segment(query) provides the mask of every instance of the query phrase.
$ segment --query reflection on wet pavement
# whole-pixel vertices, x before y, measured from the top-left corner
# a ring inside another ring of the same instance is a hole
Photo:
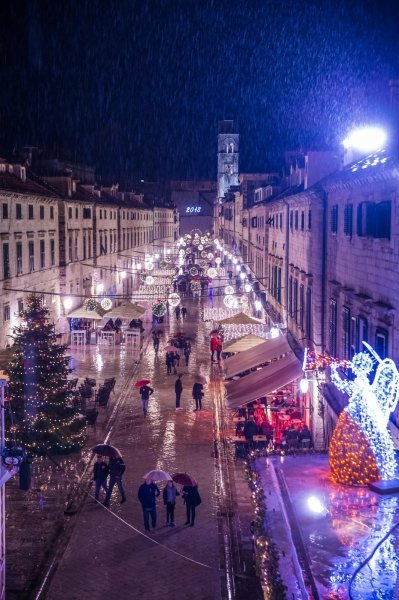
[[[328,460],[326,456],[312,456],[285,457],[284,464],[277,457],[258,461],[265,487],[272,485],[270,469],[279,469],[289,490],[289,500],[294,510],[301,536],[307,550],[312,572],[321,598],[349,599],[348,589],[352,576],[363,561],[368,561],[352,581],[351,591],[353,600],[391,600],[399,597],[399,585],[398,581],[399,563],[398,529],[392,532],[371,558],[369,558],[377,545],[399,520],[399,496],[380,496],[366,488],[345,487],[332,483],[329,477]],[[312,513],[309,509],[308,500],[312,496],[316,497],[325,508],[323,514]],[[272,530],[275,525],[271,519]]]

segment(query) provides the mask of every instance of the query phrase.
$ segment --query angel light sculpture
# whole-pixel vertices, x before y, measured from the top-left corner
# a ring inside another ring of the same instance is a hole
[[[395,476],[396,470],[395,451],[392,439],[387,427],[389,416],[395,408],[399,398],[399,374],[395,364],[391,359],[381,359],[378,355],[367,343],[363,343],[370,353],[362,352],[355,355],[351,362],[352,372],[355,376],[353,381],[340,379],[337,364],[331,364],[331,379],[338,389],[349,396],[349,403],[340,415],[329,447],[329,460],[333,481],[347,485],[363,485],[383,479],[389,479]],[[369,379],[374,363],[373,357],[377,360],[378,365],[372,384]]]

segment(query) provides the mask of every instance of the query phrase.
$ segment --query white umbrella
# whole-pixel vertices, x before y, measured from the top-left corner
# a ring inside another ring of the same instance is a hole
[[[144,475],[143,474],[143,479],[151,479],[154,481],[168,481],[172,480],[172,478],[170,474],[162,470],[152,470]]]

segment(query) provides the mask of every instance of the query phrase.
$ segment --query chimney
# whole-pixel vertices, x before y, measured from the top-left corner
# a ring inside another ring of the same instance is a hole
[[[10,168],[10,172],[14,173],[21,181],[25,182],[26,180],[26,169],[24,166],[17,164],[12,166],[12,172]]]

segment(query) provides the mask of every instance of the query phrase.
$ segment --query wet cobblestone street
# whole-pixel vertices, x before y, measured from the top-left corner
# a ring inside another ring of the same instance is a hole
[[[149,342],[136,373],[129,369],[129,355],[121,348],[106,349],[102,354],[104,376],[110,375],[106,352],[120,356],[119,374],[124,376],[125,387],[120,388],[116,421],[111,428],[110,442],[122,451],[127,468],[124,478],[127,502],[121,506],[115,490],[110,507],[113,514],[97,504],[89,496],[83,509],[79,514],[69,543],[56,571],[46,598],[55,600],[85,598],[153,598],[157,593],[178,598],[215,599],[221,597],[221,582],[217,516],[218,506],[215,484],[215,462],[213,454],[213,397],[211,389],[217,382],[205,387],[205,396],[202,412],[194,412],[194,402],[191,396],[194,375],[200,373],[209,379],[210,367],[207,330],[199,317],[200,303],[186,303],[190,314],[184,324],[172,314],[161,328],[165,333],[157,356]],[[165,526],[165,509],[158,498],[158,527],[151,535],[153,541],[136,532],[130,525],[143,532],[142,511],[136,494],[144,473],[156,467],[170,472],[187,471],[197,478],[202,502],[197,512],[196,527],[188,528],[184,525],[186,518],[182,499],[178,498],[176,510],[176,529]],[[165,356],[163,345],[169,334],[182,330],[191,337],[193,349],[188,367],[182,366],[183,358],[178,371],[184,373],[182,401],[183,410],[175,411],[174,375],[166,375]],[[135,379],[149,378],[156,393],[150,398],[148,417],[144,418],[137,388],[132,387]],[[191,561],[172,553],[170,549],[187,556]]]

